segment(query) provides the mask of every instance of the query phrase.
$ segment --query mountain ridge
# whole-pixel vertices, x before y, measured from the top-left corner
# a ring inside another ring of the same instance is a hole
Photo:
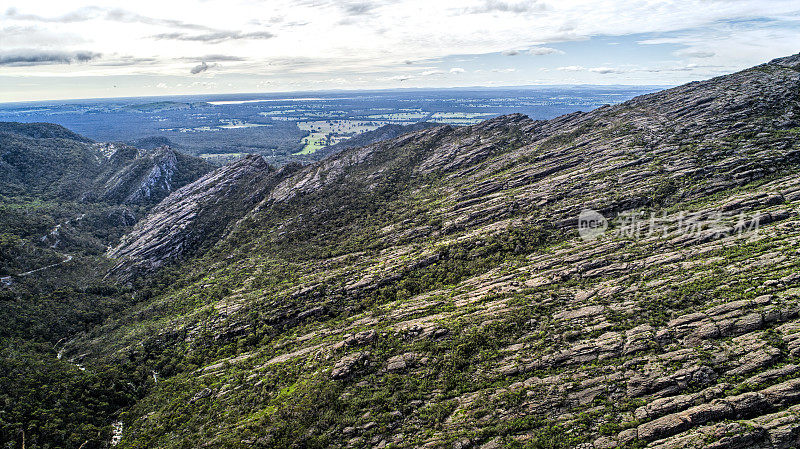
[[[60,125],[48,123],[29,123],[7,122],[0,122],[0,133],[11,134],[23,137],[36,138],[61,138],[78,141],[91,144],[92,140],[77,134]]]
[[[120,447],[212,447],[643,448],[789,449],[800,444],[800,236],[800,54],[735,73],[642,96],[624,103],[542,121],[511,114],[466,127],[434,127],[362,147],[347,149],[315,163],[275,170],[255,156],[217,170],[167,196],[109,253],[117,264],[105,282],[120,278],[122,308],[108,319],[74,332],[59,348],[64,363],[76,363],[97,377],[109,376],[127,397],[107,420],[122,423]],[[580,217],[587,212],[608,227],[598,236],[582,234]]]
[[[249,155],[229,165],[220,168],[204,176],[195,182],[177,190],[167,197],[115,247],[109,250],[108,256],[121,260],[113,270],[118,273],[127,273],[125,277],[132,277],[136,271],[147,272],[192,253],[214,238],[222,235],[227,227],[240,218],[260,201],[273,184],[298,167],[292,164],[277,169],[269,165],[262,156]],[[125,260],[134,260],[129,266]]]
[[[362,164],[376,152],[387,152],[401,147],[413,141],[419,145],[431,145],[447,133],[459,133],[453,128],[445,125],[407,134],[402,137],[355,148],[347,148],[317,163],[308,165],[300,170],[295,176],[287,179],[275,186],[264,201],[282,202],[298,195],[307,195],[329,184],[340,182],[347,166]],[[601,117],[619,111],[624,115],[616,121],[626,121],[624,114],[631,109],[646,107],[664,97],[677,94],[686,97],[692,95],[697,86],[712,85],[719,79],[724,79],[731,83],[739,82],[731,75],[710,80],[704,83],[695,83],[640,97],[615,106],[604,107],[588,113],[574,113],[546,121],[535,121],[520,115],[511,115],[489,120],[478,125],[464,128],[480,133],[490,133],[494,128],[517,127],[517,133],[536,135],[536,139],[547,145],[547,140],[555,130],[571,125],[573,132],[579,131],[597,116]],[[431,155],[431,159],[421,164],[418,171],[425,173],[437,170],[449,171],[464,165],[476,164],[497,149],[489,146],[461,155],[458,148],[449,147],[439,149],[450,152]],[[663,132],[662,123],[676,123],[682,120],[691,120],[691,113],[696,114],[713,103],[721,103],[723,99],[705,98],[693,99],[694,103],[676,109],[678,115],[651,118],[652,124],[649,129],[642,129],[639,139],[647,139],[647,134]],[[778,66],[792,68],[800,64],[798,57],[794,56],[775,60],[741,73],[746,74],[761,68]],[[564,164],[555,166],[533,176],[537,177],[548,176],[558,171],[569,168],[582,162],[582,157]],[[797,126],[800,110],[789,110],[782,126]],[[736,114],[725,114],[728,120],[715,126],[736,126]],[[676,133],[692,134],[692,126],[688,125],[682,129],[676,129]],[[732,102],[719,108],[739,108],[743,106]],[[759,100],[767,109],[773,105],[768,104],[769,98],[764,98]],[[713,187],[712,189],[731,187],[726,185]],[[657,137],[647,144],[657,144]],[[263,209],[266,205],[260,205],[257,210]],[[705,169],[695,168],[695,173]],[[707,190],[701,194],[714,193]],[[590,143],[584,141],[583,146]]]

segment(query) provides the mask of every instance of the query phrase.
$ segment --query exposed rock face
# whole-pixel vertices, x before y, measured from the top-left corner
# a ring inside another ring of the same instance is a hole
[[[93,189],[85,195],[85,199],[93,199],[101,201],[125,204],[156,203],[180,187],[211,170],[212,166],[198,159],[183,155],[166,146],[151,150],[142,150],[118,144],[104,146],[108,153],[108,160]]]
[[[334,379],[342,379],[351,376],[355,370],[369,360],[369,352],[357,352],[346,356],[341,359],[335,364],[331,373],[331,377]]]
[[[125,260],[120,269],[159,266],[195,244],[186,239],[204,229],[202,197],[227,198],[227,192],[258,192],[235,215],[242,218],[218,242],[232,251],[197,260],[226,274],[231,295],[209,301],[216,315],[168,317],[179,326],[152,338],[124,327],[116,335],[134,335],[119,346],[136,347],[144,338],[162,342],[172,334],[201,348],[234,335],[243,342],[271,335],[269,344],[254,343],[201,369],[212,389],[246,372],[238,391],[219,397],[218,407],[250,404],[257,412],[289,420],[245,429],[237,419],[212,424],[241,441],[286,437],[286,428],[302,427],[280,444],[300,447],[325,441],[332,447],[500,447],[504,444],[585,448],[644,447],[790,448],[800,445],[800,177],[800,54],[734,74],[641,97],[619,105],[539,122],[514,114],[465,128],[435,127],[342,153],[247,188],[217,186],[244,167],[223,169],[172,195],[112,254]],[[146,399],[129,431],[156,443],[174,444],[175,428],[157,432],[146,410],[163,410],[164,393],[157,391]],[[575,227],[582,209],[593,209],[616,222],[598,239],[580,239]],[[205,278],[181,290],[189,295],[207,288]],[[101,349],[109,342],[101,337],[83,345]],[[187,446],[209,435],[182,435]],[[185,266],[201,279],[203,267]],[[646,217],[634,226],[632,212]],[[202,339],[201,330],[220,338]]]
[[[146,218],[138,223],[132,232],[124,237],[121,243],[108,252],[108,256],[121,260],[113,271],[127,277],[137,272],[152,270],[186,255],[190,255],[205,245],[214,243],[227,228],[257,205],[276,183],[294,170],[296,166],[286,166],[279,171],[268,165],[261,156],[250,155],[233,164],[219,168],[196,181],[174,192],[157,205]],[[168,173],[173,160],[168,153],[148,173],[138,193],[144,194],[152,183],[163,182],[163,173]]]
[[[148,199],[164,197],[175,189],[172,185],[173,177],[178,168],[178,158],[174,151],[163,147],[158,149],[152,154],[148,155],[148,164],[139,174],[129,170],[122,176],[115,176],[106,183],[104,197],[124,196],[124,203],[133,203]],[[125,184],[132,184],[134,188],[124,189]]]

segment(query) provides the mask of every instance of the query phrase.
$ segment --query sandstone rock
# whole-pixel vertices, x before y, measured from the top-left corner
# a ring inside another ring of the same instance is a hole
[[[195,252],[205,244],[219,237],[231,223],[249,213],[275,184],[297,168],[291,166],[278,171],[272,168],[259,156],[248,156],[236,163],[218,169],[189,185],[174,192],[155,207],[147,217],[138,223],[133,231],[124,237],[119,245],[108,251],[108,256],[119,261],[113,272],[129,279],[140,272],[148,272]]]
[[[349,377],[357,368],[365,363],[369,359],[370,353],[364,351],[362,352],[358,352],[343,357],[335,364],[331,373],[331,379],[343,379]]]

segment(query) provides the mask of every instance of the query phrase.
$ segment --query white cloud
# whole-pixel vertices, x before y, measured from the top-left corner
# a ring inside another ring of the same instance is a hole
[[[625,73],[629,71],[624,69],[604,66],[602,67],[591,67],[589,68],[577,65],[573,65],[571,66],[564,66],[556,68],[560,71],[573,72],[587,72],[603,74],[614,74]]]
[[[622,69],[610,67],[596,67],[587,69],[591,72],[603,74],[612,74],[625,73],[626,71]]]
[[[547,55],[556,54],[564,54],[564,52],[560,50],[554,48],[546,47],[534,47],[530,49],[529,48],[528,53],[535,56]]]
[[[677,49],[675,65],[696,62],[729,69],[749,66],[772,58],[797,52],[800,37],[797,0],[684,0],[679,4],[633,0],[354,0],[234,0],[175,1],[151,0],[107,0],[96,6],[87,0],[10,0],[15,6],[0,13],[0,40],[4,52],[18,51],[83,52],[103,55],[80,64],[40,65],[34,70],[9,65],[0,67],[0,76],[30,77],[37,76],[191,76],[188,69],[216,61],[203,55],[225,55],[225,73],[272,79],[270,86],[276,89],[365,76],[365,83],[422,81],[420,72],[445,63],[465,67],[464,77],[425,76],[429,83],[446,80],[487,84],[492,80],[490,71],[475,72],[480,66],[454,60],[457,55],[526,55],[538,56],[564,54],[555,44],[566,41],[590,41],[593,36],[617,36],[613,39],[628,45],[627,36],[647,33],[641,44],[669,44],[666,54]],[[580,51],[572,51],[557,60],[564,70],[607,79],[641,73],[626,67],[625,63],[648,65],[651,61],[584,61]],[[520,80],[547,64],[551,58],[515,58]],[[696,77],[713,69],[695,69]],[[569,70],[582,64],[590,69]]]
[[[462,68],[458,67],[454,67],[449,70],[450,73],[455,74],[465,73],[465,70]]]
[[[412,77],[407,75],[396,75],[394,76],[381,78],[382,81],[397,81],[401,82],[406,81],[412,79]]]
[[[695,49],[686,49],[682,50],[679,50],[672,53],[676,56],[680,57],[699,58],[710,58],[715,56],[715,52],[711,51],[707,51]]]
[[[519,0],[513,1],[491,0],[483,0],[482,4],[466,9],[470,13],[524,13],[539,12],[547,10],[548,6],[545,4],[535,0]]]

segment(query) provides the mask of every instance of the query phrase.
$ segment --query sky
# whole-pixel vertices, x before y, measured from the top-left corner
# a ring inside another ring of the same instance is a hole
[[[77,0],[11,0],[11,5],[0,11],[0,101],[11,101],[183,94],[202,94],[374,89],[585,84],[674,85],[728,73],[800,51],[800,3],[796,0],[696,0],[670,1],[634,0],[182,0],[93,1]]]

